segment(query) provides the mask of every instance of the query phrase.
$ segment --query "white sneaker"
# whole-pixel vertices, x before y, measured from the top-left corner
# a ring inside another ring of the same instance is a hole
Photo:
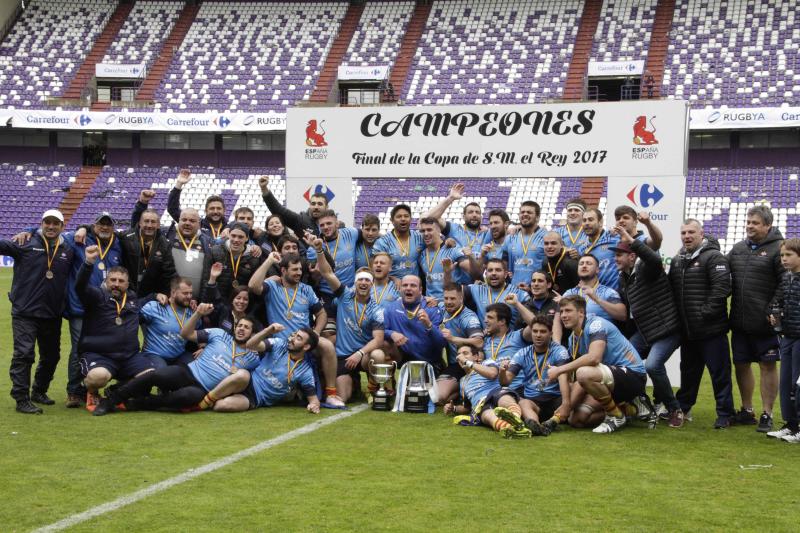
[[[626,424],[626,417],[624,416],[618,418],[610,415],[607,415],[602,423],[592,430],[595,433],[610,433],[614,432],[618,430]]]
[[[800,431],[796,432],[782,437],[782,440],[789,443],[796,444],[800,444]]]
[[[693,422],[693,417],[690,410],[685,412],[684,413],[684,420],[687,422]]]
[[[656,413],[659,418],[663,420],[668,420],[670,417],[670,413],[669,411],[663,403],[658,403],[660,404],[656,404],[655,409],[656,407]]]
[[[781,439],[785,436],[793,434],[793,431],[786,426],[783,426],[781,429],[769,432],[766,433],[767,437]]]

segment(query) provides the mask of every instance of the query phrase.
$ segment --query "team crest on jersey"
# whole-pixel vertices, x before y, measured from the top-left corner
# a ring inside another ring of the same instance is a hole
[[[599,332],[602,328],[603,327],[602,323],[598,320],[596,320],[591,323],[589,327],[589,333],[591,334]]]

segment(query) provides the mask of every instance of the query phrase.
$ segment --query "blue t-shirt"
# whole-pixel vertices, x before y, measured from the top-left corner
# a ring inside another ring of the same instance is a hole
[[[522,337],[522,330],[509,331],[503,336],[484,337],[484,361],[493,360],[499,362],[505,360],[511,360],[514,355],[520,350],[528,346],[528,342]],[[523,386],[523,377],[518,374],[509,386],[512,389],[517,390]]]
[[[258,407],[271,406],[279,402],[293,390],[299,386],[307,397],[316,395],[314,373],[310,363],[306,357],[296,362],[290,359],[288,349],[288,341],[279,339],[267,339],[266,343],[267,351],[260,363],[251,373],[251,385],[254,391]],[[291,378],[288,377],[291,370]]]
[[[507,260],[509,269],[512,273],[512,284],[517,285],[521,283],[530,284],[532,273],[540,269],[544,259],[543,238],[547,232],[542,228],[537,228],[533,234],[525,236],[521,230],[513,235],[506,237],[503,246],[503,258]]]
[[[207,344],[201,353],[195,360],[188,364],[189,369],[196,380],[209,392],[225,378],[239,369],[253,370],[259,364],[260,358],[258,352],[252,351],[236,345],[233,337],[222,329],[214,328],[197,331],[197,342]]]
[[[569,338],[569,353],[575,358],[587,353],[591,342],[597,340],[606,340],[606,345],[602,360],[604,365],[628,368],[630,371],[645,375],[645,367],[638,353],[631,343],[624,336],[610,321],[597,316],[586,318],[583,328],[577,341],[574,331]]]
[[[286,289],[280,282],[273,280],[264,280],[264,296],[268,324],[278,323],[284,326],[284,330],[274,335],[275,338],[286,339],[293,333],[299,329],[311,326],[311,318],[321,307],[321,303],[311,287],[303,283],[299,283],[294,289]]]
[[[548,377],[547,370],[548,365],[559,366],[566,364],[571,361],[568,351],[562,345],[551,340],[546,352],[542,353],[535,353],[533,345],[528,346],[515,353],[511,360],[509,370],[514,373],[517,377],[521,377],[524,384],[524,389],[523,393],[526,398],[534,400],[540,396],[552,397],[561,395],[558,379],[547,384]]]
[[[599,316],[607,320],[612,321],[613,319],[605,309],[593,300],[587,297],[581,288],[576,286],[566,291],[562,296],[578,295],[582,297],[586,300],[586,316]],[[595,292],[599,299],[612,303],[621,303],[622,301],[618,291],[601,284],[595,287]]]
[[[499,390],[501,387],[497,378],[491,379],[485,377],[474,371],[470,371],[460,380],[460,391],[463,404],[469,403],[473,408],[479,404],[482,399]],[[485,360],[479,364],[488,367],[498,367],[498,362],[490,360]]]
[[[458,224],[451,222],[447,222],[443,234],[452,238],[457,242],[460,249],[466,247],[470,248],[475,257],[479,256],[482,246],[491,239],[491,234],[488,230],[478,231],[473,231],[468,229],[462,224]]]
[[[513,285],[507,284],[498,292],[498,291],[485,284],[473,284],[466,287],[465,296],[465,303],[474,305],[475,312],[481,322],[482,326],[485,325],[485,321],[486,307],[493,303],[505,303],[505,297],[511,293],[516,294],[519,301],[524,303],[530,299],[530,294]],[[509,327],[513,328],[516,323],[519,314],[515,307],[511,307],[512,319]]]
[[[482,337],[482,326],[476,314],[469,309],[463,306],[451,316],[444,308],[444,304],[440,304],[439,307],[442,313],[443,319],[440,328],[449,330],[454,337],[465,338]],[[448,359],[448,364],[455,364],[458,347],[448,341],[446,348]]]
[[[587,238],[581,226],[576,232],[571,231],[568,225],[566,224],[553,229],[558,232],[562,239],[565,248],[571,248],[579,251],[584,248],[585,249]]]
[[[144,341],[142,352],[155,355],[171,361],[185,353],[185,339],[179,335],[182,327],[181,323],[185,323],[193,314],[191,309],[175,307],[174,311],[170,305],[161,305],[156,301],[151,301],[141,307],[139,317],[140,323],[144,325]]]
[[[446,343],[440,332],[439,327],[442,321],[442,314],[438,307],[428,307],[423,299],[408,310],[401,298],[384,308],[384,316],[385,334],[388,339],[394,331],[404,335],[409,340],[398,349],[408,358],[412,360],[425,360],[440,369],[443,365],[442,351]],[[432,324],[431,330],[427,330],[413,312],[419,308],[425,310]]]
[[[394,282],[387,280],[386,284],[378,286],[375,282],[373,284],[371,300],[375,302],[380,307],[382,311],[393,302],[399,300],[401,296]]]
[[[421,252],[425,247],[422,236],[419,232],[413,230],[409,232],[408,241],[408,245],[401,245],[397,239],[396,233],[393,229],[390,233],[382,236],[375,242],[371,251],[372,256],[378,252],[387,252],[392,258],[392,268],[390,275],[401,279],[406,275],[420,275],[418,262]]]
[[[371,266],[370,262],[371,250],[371,246],[367,246],[367,245],[363,240],[359,240],[356,245],[355,256],[355,271],[357,271],[361,268],[370,268]]]
[[[619,241],[619,237],[613,235],[608,231],[603,229],[601,234],[597,235],[595,240],[587,238],[582,248],[578,248],[578,252],[582,255],[588,253],[596,257],[599,263],[599,277],[600,283],[615,290],[618,288],[619,276],[615,261],[615,252],[609,248],[618,246]]]
[[[357,229],[353,228],[338,228],[337,238],[330,241],[323,239],[323,244],[327,249],[329,255],[334,261],[335,265],[331,265],[336,276],[342,284],[347,287],[352,286],[355,280],[357,244],[359,233]],[[333,294],[326,280],[322,279],[319,287],[321,292],[327,294]],[[309,247],[307,251],[307,259],[311,262],[316,261],[317,257],[316,251],[313,247]]]
[[[426,296],[430,296],[440,300],[443,296],[444,274],[442,263],[442,259],[450,258],[455,266],[465,257],[459,248],[449,248],[441,246],[439,250],[434,252],[426,248],[421,252],[419,259],[419,266],[422,274],[426,281]]]
[[[334,303],[337,307],[336,326],[337,326],[335,348],[338,358],[347,358],[373,339],[373,331],[383,329],[383,317],[380,307],[370,299],[366,305],[357,302],[355,288],[343,288],[343,292],[335,298]]]

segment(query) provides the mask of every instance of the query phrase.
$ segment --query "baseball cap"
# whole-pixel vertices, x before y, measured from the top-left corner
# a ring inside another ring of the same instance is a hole
[[[616,252],[627,253],[636,253],[629,247],[631,246],[627,243],[622,241],[620,241],[617,245],[616,247],[609,247],[609,251],[610,250],[616,253]]]
[[[59,210],[55,209],[50,209],[46,211],[45,211],[42,216],[42,220],[51,217],[55,218],[62,222],[64,222],[64,218],[62,213]]]
[[[109,219],[112,225],[113,225],[117,224],[115,220],[108,211],[103,211],[96,217],[94,222],[97,223],[101,221],[102,219],[107,218]]]

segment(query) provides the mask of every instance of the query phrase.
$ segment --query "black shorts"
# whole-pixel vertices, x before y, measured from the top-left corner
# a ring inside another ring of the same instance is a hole
[[[253,386],[252,380],[251,379],[245,390],[240,393],[247,398],[249,402],[249,409],[254,409],[258,407],[256,394],[255,390]]]
[[[466,375],[465,371],[459,364],[454,362],[450,364],[442,370],[438,377],[441,378],[449,377],[454,379],[459,380]]]
[[[524,398],[534,402],[539,409],[538,417],[541,422],[551,418],[555,412],[562,404],[562,397],[559,395],[546,394],[532,398],[526,397]]]
[[[334,305],[333,301],[335,296],[323,293],[322,293],[320,298],[327,315],[327,322],[323,329],[323,332],[329,332],[335,334],[337,327],[336,329],[337,306]]]
[[[626,402],[631,401],[635,398],[644,394],[647,379],[647,375],[633,372],[624,367],[608,366],[611,371],[614,381],[612,397],[615,402]]]
[[[515,401],[519,402],[519,396],[516,392],[511,389],[504,387],[496,390],[487,396],[485,401],[481,409],[481,413],[489,409],[493,409],[499,405],[500,398],[506,395],[510,395]]]
[[[92,370],[96,368],[104,368],[110,372],[112,376],[118,380],[126,380],[134,377],[142,372],[154,368],[152,361],[146,356],[141,353],[134,354],[124,359],[114,359],[106,357],[102,355],[90,352],[84,352],[80,360],[81,372],[85,376]]]
[[[734,363],[771,362],[775,362],[779,360],[779,339],[777,335],[767,335],[751,334],[734,331],[731,337],[732,359]]]
[[[349,375],[353,380],[355,384],[360,384],[361,365],[359,364],[355,369],[351,370],[346,368],[345,363],[347,359],[346,357],[337,358],[337,377],[344,375]]]

